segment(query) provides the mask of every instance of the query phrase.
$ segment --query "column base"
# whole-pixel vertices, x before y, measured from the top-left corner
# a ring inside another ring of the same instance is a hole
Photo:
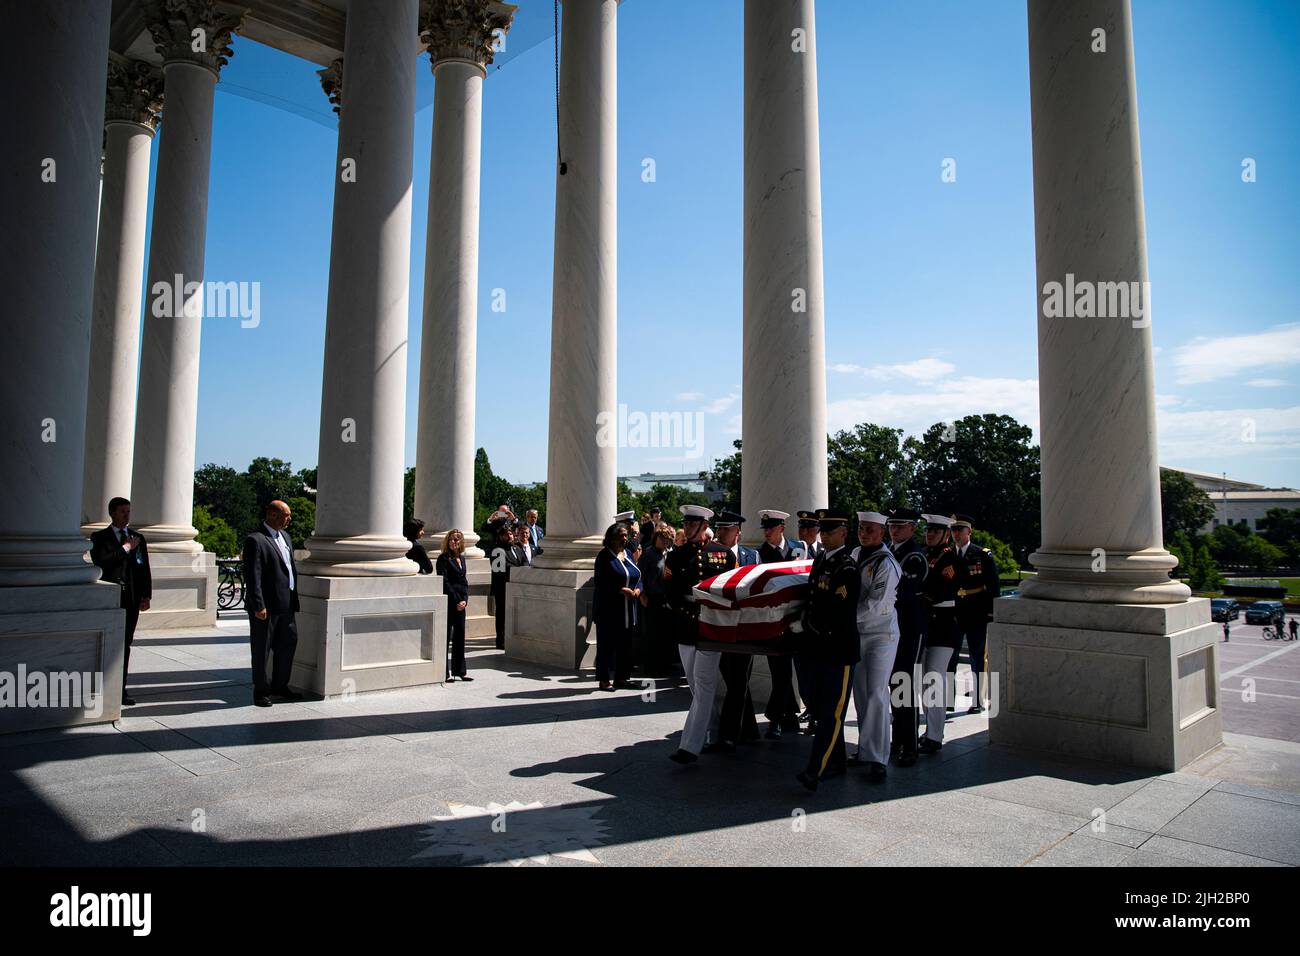
[[[84,585],[0,589],[0,733],[114,721],[120,717],[121,707],[125,612],[120,608],[120,589],[114,584],[96,583]],[[37,674],[36,684],[45,684],[40,698],[31,679]]]
[[[591,609],[594,590],[594,574],[592,570],[568,570],[534,566],[513,569],[506,590],[506,657],[572,672],[595,666],[596,634],[592,624]]]
[[[321,577],[303,574],[297,581],[301,607],[297,616],[298,642],[291,679],[291,687],[328,698],[368,691],[441,683],[446,680],[446,600],[437,575],[410,575],[403,577]]]
[[[1217,626],[1210,622],[1210,603],[1206,598],[1168,605],[1115,605],[1002,597],[994,602],[995,621],[988,629],[989,690],[997,692],[990,724],[990,743],[1050,751],[1120,764],[1174,771],[1222,743],[1222,719],[1218,705]]]
[[[1177,565],[1177,558],[1163,549],[1151,549],[1135,552],[1107,552],[1097,548],[1098,553],[1078,551],[1037,551],[1028,558],[1039,574],[1022,582],[1020,589],[1022,596],[1036,600],[1096,602],[1115,605],[1138,604],[1175,604],[1187,601],[1192,594],[1188,586],[1168,576]]]
[[[191,554],[154,551],[150,541],[149,559],[153,588],[150,610],[141,613],[136,631],[152,631],[177,628],[204,628],[216,626],[218,573],[214,554],[210,552]]]

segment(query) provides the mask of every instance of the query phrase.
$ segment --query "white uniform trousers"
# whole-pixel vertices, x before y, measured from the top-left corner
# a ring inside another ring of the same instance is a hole
[[[946,714],[946,707],[949,696],[947,666],[954,651],[951,647],[927,647],[924,653],[924,663],[922,681],[922,700],[924,704],[926,728],[924,737],[938,743],[943,743]]]
[[[853,670],[853,698],[858,724],[858,743],[857,756],[859,760],[886,764],[889,757],[891,714],[889,682],[897,650],[899,635],[887,633],[859,634],[861,660]]]
[[[697,755],[715,734],[718,717],[715,702],[721,652],[700,650],[693,646],[679,644],[679,652],[692,696],[691,703],[683,729],[679,745],[681,749]]]

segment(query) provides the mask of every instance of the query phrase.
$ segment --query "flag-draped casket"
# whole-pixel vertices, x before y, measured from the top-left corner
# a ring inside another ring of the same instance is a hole
[[[744,566],[704,580],[692,590],[699,613],[700,646],[713,649],[765,654],[789,652],[788,630],[791,624],[798,620],[807,597],[811,559]]]

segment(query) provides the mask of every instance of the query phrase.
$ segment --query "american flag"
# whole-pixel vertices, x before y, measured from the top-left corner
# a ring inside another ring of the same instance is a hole
[[[693,596],[699,611],[699,632],[701,639],[729,644],[776,640],[784,635],[789,625],[798,619],[807,594],[811,559],[744,566],[717,575],[702,582],[693,589]]]

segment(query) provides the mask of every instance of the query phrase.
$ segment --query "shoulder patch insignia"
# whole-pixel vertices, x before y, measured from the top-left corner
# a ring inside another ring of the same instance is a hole
[[[835,595],[841,598],[847,598],[847,587],[844,585],[842,585],[834,591]]]

